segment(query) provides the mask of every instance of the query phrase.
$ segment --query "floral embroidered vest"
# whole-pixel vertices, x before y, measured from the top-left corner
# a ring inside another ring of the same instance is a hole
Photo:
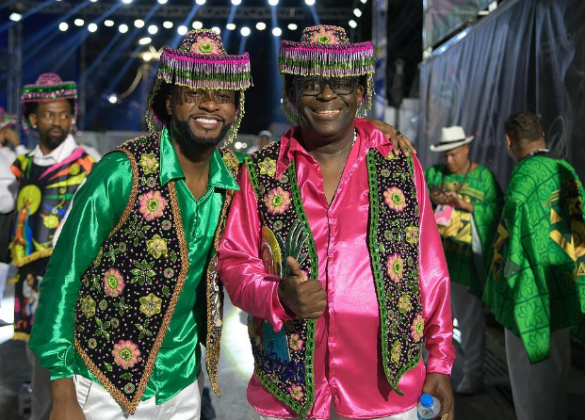
[[[419,363],[424,326],[420,290],[418,257],[419,229],[419,212],[411,158],[383,156],[374,148],[367,153],[370,206],[368,240],[381,321],[381,352],[387,380],[394,390],[401,395],[398,384],[401,376]],[[255,190],[262,229],[260,253],[268,273],[284,277],[289,275],[285,257],[294,256],[311,279],[318,278],[318,264],[316,247],[304,209],[297,179],[294,159],[280,178],[275,178],[280,143],[274,143],[245,160],[251,182]],[[275,332],[270,324],[263,320],[250,317],[248,326],[255,362],[255,372],[265,388],[302,417],[306,417],[314,402],[314,378],[313,374],[316,320],[288,321],[280,332]]]
[[[128,204],[121,218],[101,247],[97,257],[81,279],[82,283],[76,308],[75,335],[75,347],[89,369],[105,389],[130,413],[134,413],[146,388],[189,269],[189,259],[174,180],[163,186],[160,182],[160,132],[127,141],[117,149],[128,157],[132,167],[133,183]],[[221,319],[221,291],[216,284],[208,284],[208,299],[213,298],[212,306],[208,306],[208,317]],[[219,338],[222,330],[212,329],[206,339],[215,346],[210,352],[219,353]],[[228,155],[228,168],[236,158]],[[225,203],[222,218],[228,210]]]
[[[40,166],[34,163],[32,157],[28,154],[19,156],[11,168],[18,180],[19,191],[17,198],[17,209],[14,232],[10,247],[14,265],[19,268],[42,258],[48,257],[52,254],[53,248],[52,243],[54,235],[69,208],[71,200],[80,185],[91,170],[94,160],[87,154],[83,148],[76,148],[71,155],[62,161],[51,166]]]

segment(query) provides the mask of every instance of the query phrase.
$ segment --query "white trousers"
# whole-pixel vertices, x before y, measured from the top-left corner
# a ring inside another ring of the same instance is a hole
[[[414,408],[406,412],[386,417],[376,418],[376,420],[417,420],[417,410],[415,406]],[[349,420],[344,418],[340,417],[333,413],[332,413],[328,420]],[[272,417],[260,416],[260,420],[285,420]],[[298,416],[297,418],[291,419],[289,420],[299,420]],[[319,419],[309,419],[312,420],[321,420]],[[368,420],[374,420],[373,418]]]
[[[117,420],[121,419],[142,420],[199,420],[201,411],[201,393],[197,382],[190,385],[170,400],[162,404],[156,405],[154,397],[140,402],[135,413],[131,415],[117,403],[114,399],[101,385],[79,375],[75,375],[74,381],[78,402],[83,410],[86,420]]]
[[[505,328],[506,354],[516,415],[518,420],[568,420],[568,377],[571,360],[570,341],[570,332],[567,328],[551,333],[550,342],[551,351],[550,358],[539,363],[531,364],[521,339]]]
[[[461,333],[461,349],[464,355],[464,366],[463,370],[464,374],[479,377],[483,377],[484,364],[486,341],[486,325],[482,301],[476,296],[468,292],[467,286],[452,281],[450,286],[453,316],[457,319]]]

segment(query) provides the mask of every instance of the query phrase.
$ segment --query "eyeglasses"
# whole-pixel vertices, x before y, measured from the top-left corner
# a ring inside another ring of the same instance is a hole
[[[347,95],[353,93],[358,80],[357,78],[345,77],[346,78],[334,77],[329,78],[315,77],[299,77],[294,80],[295,88],[304,96],[317,96],[322,93],[326,85],[337,95]]]
[[[212,101],[219,105],[229,104],[233,104],[235,96],[233,91],[225,90],[209,90],[199,89],[195,90],[191,89],[183,89],[178,92],[179,97],[183,103],[188,103],[196,105],[203,103]]]

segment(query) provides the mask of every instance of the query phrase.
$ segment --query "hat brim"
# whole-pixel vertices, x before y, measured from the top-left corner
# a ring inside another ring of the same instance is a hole
[[[444,144],[430,145],[430,150],[434,152],[442,152],[454,149],[469,143],[474,139],[474,136],[468,136],[470,137],[466,137],[464,140],[453,142],[448,144]]]

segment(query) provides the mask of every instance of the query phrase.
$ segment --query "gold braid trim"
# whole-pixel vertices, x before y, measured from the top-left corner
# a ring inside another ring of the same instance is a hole
[[[49,248],[44,250],[35,252],[29,255],[22,258],[14,259],[13,264],[16,268],[20,268],[26,265],[42,258],[50,257],[53,252],[53,248]]]
[[[138,191],[139,177],[138,169],[136,159],[134,155],[128,150],[121,148],[117,150],[125,154],[129,160],[131,165],[132,173],[132,187],[129,199],[126,207],[119,221],[109,235],[107,239],[111,238],[126,222],[130,216],[136,203]]]

